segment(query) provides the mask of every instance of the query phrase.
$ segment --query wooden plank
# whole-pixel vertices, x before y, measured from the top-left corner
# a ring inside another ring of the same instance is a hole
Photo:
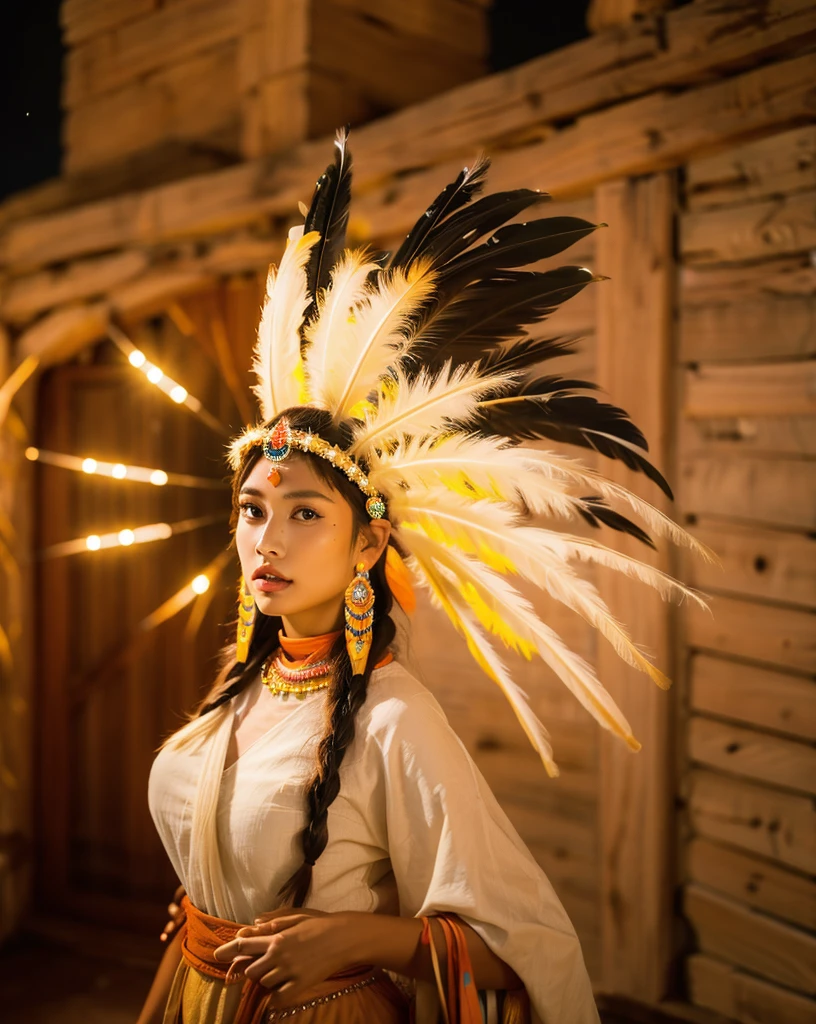
[[[816,673],[816,617],[813,613],[719,595],[711,599],[711,612],[689,606],[685,609],[685,623],[688,643],[691,647],[738,657],[807,673]]]
[[[727,516],[739,520],[808,530],[816,527],[816,463],[792,459],[773,459],[750,455],[735,461],[718,455],[690,454],[682,460],[678,482],[679,502],[685,514]]]
[[[812,1024],[816,1007],[814,1001],[768,982],[717,959],[701,954],[695,954],[686,961],[690,995],[695,1004],[712,1009],[741,1024]]]
[[[766,137],[734,148],[726,152],[690,162],[685,170],[685,197],[688,208],[694,210],[780,196],[816,187],[816,127],[806,126]]]
[[[743,265],[687,266],[680,267],[680,286],[683,302],[693,305],[754,301],[759,297],[769,296],[789,297],[802,296],[812,298],[816,293],[816,269],[810,260],[809,254],[801,254],[793,256],[781,257]]]
[[[692,709],[770,729],[806,740],[816,740],[816,685],[812,679],[794,676],[703,654],[694,654],[691,659],[689,700]]]
[[[813,536],[779,530],[766,530],[737,523],[705,519],[692,527],[693,534],[717,553],[721,562],[720,566],[689,558],[683,576],[689,583],[704,590],[729,591],[737,595],[769,599],[816,608],[816,540]]]
[[[737,361],[773,358],[808,356],[816,355],[816,304],[812,297],[782,296],[773,294],[745,295],[735,301],[715,297],[705,304],[693,304],[693,297],[684,291],[679,326],[679,359],[683,362],[708,360]]]
[[[644,746],[637,758],[607,731],[600,735],[599,809],[600,821],[602,985],[606,990],[653,1003],[662,997],[671,957],[670,852],[672,831],[670,742],[671,706],[666,695],[630,670],[606,643],[598,646],[596,669],[614,699],[628,716],[633,732]],[[596,219],[614,226],[598,235],[598,265],[617,268],[615,279],[599,292],[596,334],[597,380],[617,402],[625,406],[652,442],[654,463],[665,465],[669,434],[668,382],[671,369],[671,283],[673,272],[672,235],[674,183],[668,174],[636,181],[626,180],[602,186],[596,194]],[[665,603],[636,599],[616,573],[599,580],[600,593],[636,636],[647,640],[656,662],[668,670],[670,613]],[[615,461],[605,470],[607,475],[667,509],[668,502],[645,487],[644,482]],[[668,554],[638,551],[630,536],[608,536],[607,544],[666,570]]]
[[[93,98],[116,89],[160,68],[169,67],[199,53],[237,37],[240,30],[240,21],[233,6],[220,0],[176,0],[143,17],[119,26],[76,47],[67,54],[62,98],[64,107],[71,110]]]
[[[433,0],[429,2],[407,4],[399,0],[329,0],[333,5],[342,7],[369,18],[374,18],[384,23],[397,32],[420,39],[443,40],[447,46],[471,55],[487,57],[489,43],[487,18],[483,6],[478,6],[459,0]]]
[[[816,929],[816,882],[812,877],[788,870],[752,855],[702,838],[694,838],[686,850],[686,875],[689,880],[700,883],[718,892],[735,899],[753,909],[759,910],[804,928]]]
[[[211,143],[226,155],[239,153],[239,99],[236,42],[230,41],[145,76],[68,111],[64,125],[65,169],[70,174],[84,173],[101,165],[119,162],[140,151],[156,147],[164,141]]]
[[[787,361],[783,362],[764,362],[758,365],[740,366],[699,365],[685,370],[682,411],[685,416],[693,418],[744,416],[816,416],[816,361]]]
[[[672,0],[590,0],[585,22],[591,32],[597,32],[620,26],[624,26],[633,21],[648,15],[663,11],[670,7]]]
[[[64,0],[60,7],[60,23],[63,29],[63,38],[65,43],[71,48],[91,37],[151,13],[158,5],[157,0]]]
[[[816,456],[816,434],[811,417],[752,418],[748,417],[693,420],[682,419],[679,426],[677,448],[682,457],[689,457],[693,454],[705,456],[722,456],[729,460],[741,458],[746,455],[768,456],[798,459],[808,456]]]
[[[6,282],[0,301],[0,318],[15,325],[25,323],[34,316],[52,307],[103,294],[109,289],[141,274],[149,265],[149,257],[144,251],[126,250],[121,252],[74,262],[53,270],[42,271]]]
[[[688,725],[688,750],[691,760],[702,765],[770,784],[795,790],[812,795],[816,792],[816,749],[812,745],[693,714]]]
[[[784,924],[709,891],[701,886],[687,886],[683,909],[695,930],[701,951],[745,968],[767,978],[809,995],[816,993],[816,937]]]
[[[806,251],[816,246],[816,192],[811,191],[776,199],[713,210],[706,210],[688,213],[680,219],[680,245],[683,261],[688,263],[703,264],[757,259]]]
[[[697,835],[745,850],[807,873],[813,873],[816,844],[816,810],[810,798],[700,769],[692,769],[687,780],[687,806],[691,827]]]

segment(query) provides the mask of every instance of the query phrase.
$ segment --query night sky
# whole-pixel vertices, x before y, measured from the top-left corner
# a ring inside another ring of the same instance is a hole
[[[60,168],[60,84],[63,55],[58,16],[60,0],[8,0],[4,5],[0,38],[0,198],[58,175]],[[509,67],[586,36],[585,15],[588,0],[565,3],[560,0],[495,0],[491,16],[492,49],[491,62],[494,71]]]

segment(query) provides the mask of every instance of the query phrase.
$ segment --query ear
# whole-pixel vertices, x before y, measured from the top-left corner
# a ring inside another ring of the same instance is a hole
[[[385,519],[373,519],[367,526],[362,528],[358,537],[356,546],[360,561],[364,561],[367,569],[371,569],[385,551],[391,534],[391,523]]]

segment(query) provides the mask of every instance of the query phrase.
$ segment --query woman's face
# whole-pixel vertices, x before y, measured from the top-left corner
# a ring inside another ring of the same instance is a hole
[[[343,593],[354,575],[356,563],[363,562],[370,570],[386,546],[391,525],[383,520],[372,522],[353,539],[354,521],[351,506],[314,471],[309,458],[294,456],[277,465],[281,480],[276,487],[267,478],[271,463],[264,457],[259,458],[245,479],[238,497],[239,509],[235,538],[244,578],[262,614],[283,617],[285,634],[292,637],[319,635],[342,627]],[[268,581],[258,574],[277,577]]]

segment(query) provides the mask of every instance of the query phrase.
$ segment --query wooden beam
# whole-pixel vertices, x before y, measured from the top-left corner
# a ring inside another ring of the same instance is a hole
[[[720,595],[711,600],[711,612],[706,612],[696,606],[685,608],[685,622],[688,643],[693,648],[736,657],[802,673],[816,674],[816,645],[814,641],[814,613]]]
[[[694,1003],[711,1009],[740,1024],[757,1024],[762,1021],[777,1024],[812,1024],[814,1009],[813,1000],[761,979],[730,964],[703,954],[694,954],[687,962],[690,995]]]
[[[816,881],[811,877],[784,868],[751,854],[702,838],[693,838],[686,852],[688,879],[735,899],[752,908],[805,928],[816,929]]]
[[[606,732],[600,735],[600,786],[602,989],[654,1003],[665,994],[670,961],[672,863],[671,698],[624,665],[606,644],[600,644],[597,656],[597,672],[625,714],[644,749],[635,757]],[[671,417],[669,394],[671,354],[673,180],[666,174],[644,180],[613,182],[598,189],[596,218],[611,225],[598,238],[598,262],[601,267],[616,268],[616,278],[598,293],[597,379],[617,403],[627,409],[648,437],[656,466],[666,467]],[[649,599],[634,600],[625,580],[600,578],[600,593],[639,642],[648,644],[658,664],[669,669],[669,615],[666,604]],[[666,509],[667,502],[644,487],[644,482],[615,461],[606,469],[607,475]],[[606,543],[666,570],[669,566],[665,552],[644,555],[624,535],[609,537]]]
[[[139,77],[197,54],[238,36],[242,24],[234,7],[219,0],[178,0],[103,33],[76,47],[68,53],[63,91],[63,105],[70,110],[94,97],[110,92]]]
[[[816,686],[812,679],[774,671],[703,654],[694,654],[691,659],[689,702],[692,709],[751,724],[810,741],[816,740]]]
[[[747,72],[679,95],[660,92],[590,115],[539,144],[498,156],[492,180],[493,188],[537,184],[563,196],[587,194],[598,182],[680,164],[690,157],[812,115],[812,81],[816,71],[816,55],[808,54]],[[8,226],[0,242],[0,264],[34,267],[91,251],[200,235],[252,222],[271,212],[292,217],[297,202],[310,194],[316,168],[327,162],[328,141],[300,145],[291,156],[250,164],[77,209]],[[435,188],[459,170],[459,160],[371,191],[357,200],[355,218],[379,236],[404,233]],[[405,160],[368,161],[373,142],[387,136],[392,124],[388,118],[357,134],[355,141],[358,194]],[[432,120],[421,128],[425,140],[440,134]],[[389,139],[403,151],[405,134]],[[485,137],[470,135],[470,146],[475,148]]]
[[[772,418],[732,417],[723,419],[682,421],[679,430],[679,451],[684,454],[691,452],[729,459],[741,458],[746,455],[786,459],[816,456],[816,434],[811,417],[788,417]]]
[[[667,10],[672,4],[673,0],[590,0],[585,23],[591,32],[598,32],[619,26],[626,25],[639,18]]]
[[[701,951],[745,968],[763,977],[812,996],[816,993],[816,937],[747,908],[732,900],[717,895],[701,886],[688,886],[685,895],[685,911],[696,932]]]
[[[728,520],[724,521],[706,517],[692,527],[691,533],[716,552],[721,562],[719,566],[689,557],[683,579],[705,591],[724,591],[740,596],[777,601],[816,609],[816,539],[813,535],[783,530],[765,529]]]
[[[814,846],[816,842],[816,811],[812,799],[700,769],[693,769],[687,780],[688,791],[687,802],[690,822],[695,834],[751,852],[804,872],[812,872]]]
[[[145,16],[156,8],[158,0],[89,0],[64,0],[60,7],[60,22],[65,43],[72,47],[87,39],[116,27],[121,24]]]

